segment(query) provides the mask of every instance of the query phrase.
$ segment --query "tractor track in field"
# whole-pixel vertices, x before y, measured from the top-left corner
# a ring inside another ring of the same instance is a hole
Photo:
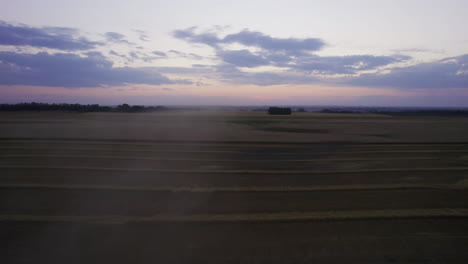
[[[332,191],[330,192],[343,191],[388,190],[424,189],[431,190],[454,190],[467,189],[468,187],[463,184],[456,183],[454,184],[382,184],[342,185],[314,186],[255,186],[233,187],[211,187],[189,186],[125,186],[98,184],[55,184],[13,183],[0,183],[0,189],[6,188],[13,189],[21,188],[32,189],[60,189],[83,190],[111,190],[132,191],[155,192],[193,192],[198,193],[209,192],[313,192],[320,191],[318,192]]]
[[[54,216],[46,215],[22,215],[14,214],[10,215],[0,214],[0,222],[77,222],[86,223],[109,224],[143,223],[146,222],[264,222],[277,221],[281,222],[286,221],[341,221],[379,219],[381,220],[390,219],[412,219],[435,218],[468,218],[468,209],[462,208],[439,208],[435,209],[419,209],[371,210],[347,211],[298,212],[270,213],[242,214],[212,214],[172,215],[164,214],[145,217],[141,217],[119,216],[115,215],[109,216],[62,216],[58,215]]]
[[[189,169],[191,170],[169,169],[142,169],[120,168],[98,167],[73,167],[65,166],[67,167],[55,166],[15,166],[1,165],[0,169],[56,169],[79,170],[117,171],[142,172],[181,173],[189,174],[193,173],[212,174],[275,174],[279,173],[286,174],[315,174],[313,175],[329,174],[364,173],[394,172],[413,172],[436,171],[468,171],[468,167],[449,167],[427,168],[411,168],[381,169],[355,170],[331,171],[287,171],[287,172],[276,170],[197,170]]]
[[[111,156],[89,155],[19,155],[9,155],[0,155],[0,159],[23,158],[39,158],[62,159],[68,158],[71,159],[106,159],[129,160],[138,160],[161,161],[178,161],[201,162],[240,162],[253,163],[261,161],[265,162],[269,160],[254,160],[232,159],[194,159],[172,158],[159,158],[153,157],[131,156]],[[391,158],[340,158],[296,159],[275,159],[275,162],[310,162],[314,163],[325,162],[351,162],[374,161],[388,161],[411,160],[444,160],[440,157],[393,157]]]

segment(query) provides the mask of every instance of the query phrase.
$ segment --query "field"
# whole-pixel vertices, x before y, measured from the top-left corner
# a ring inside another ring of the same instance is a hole
[[[0,113],[0,263],[348,263],[468,263],[468,117],[403,117],[372,114],[339,114],[295,113],[291,116],[269,116],[262,112],[201,110],[146,113],[89,113],[31,112]]]

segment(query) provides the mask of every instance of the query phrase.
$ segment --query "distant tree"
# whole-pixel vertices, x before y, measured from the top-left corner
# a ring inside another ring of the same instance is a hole
[[[133,105],[135,106],[131,106],[129,112],[143,112],[145,111],[145,107],[143,106]]]
[[[129,112],[131,108],[128,104],[124,103],[126,104],[119,105],[117,106],[117,110],[121,112]]]

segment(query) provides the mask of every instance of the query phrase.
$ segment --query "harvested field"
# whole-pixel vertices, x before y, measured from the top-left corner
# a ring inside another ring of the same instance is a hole
[[[0,227],[2,254],[8,263],[345,263],[468,263],[468,122],[466,118],[406,117],[354,114],[344,115],[303,113],[287,117],[230,111],[223,112],[197,111],[199,112],[130,114],[108,113],[79,114],[63,113],[0,113]]]

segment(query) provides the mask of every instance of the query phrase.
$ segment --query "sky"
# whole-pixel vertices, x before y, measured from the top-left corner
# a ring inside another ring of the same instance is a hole
[[[464,0],[348,0],[290,0],[286,1],[242,0],[234,1],[194,0],[135,0],[131,1],[103,0],[64,1],[60,0],[0,0],[0,103],[31,102],[168,105],[310,105],[468,107],[468,1]]]

